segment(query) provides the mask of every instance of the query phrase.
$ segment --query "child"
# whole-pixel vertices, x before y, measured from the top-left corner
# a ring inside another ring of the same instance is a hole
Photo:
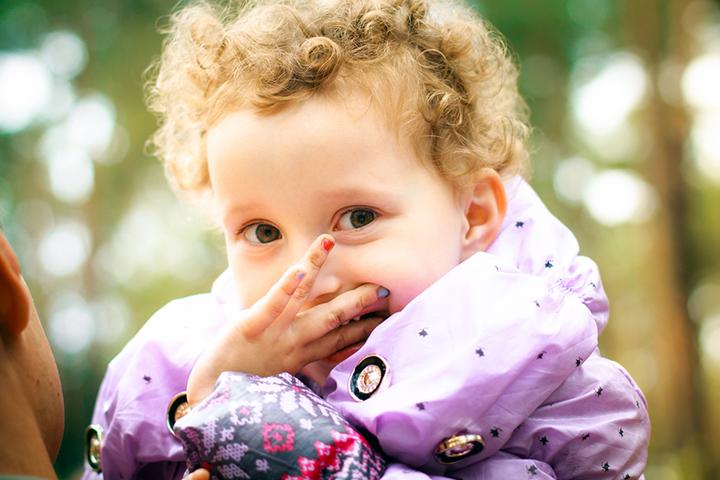
[[[154,141],[176,189],[209,196],[225,234],[230,269],[216,281],[211,294],[174,301],[153,317],[109,367],[95,408],[93,438],[102,442],[101,467],[109,478],[178,478],[184,470],[182,446],[163,426],[165,408],[173,395],[187,388],[191,405],[210,394],[219,373],[229,370],[269,376],[285,371],[307,375],[345,418],[374,437],[391,461],[385,476],[488,478],[640,478],[645,463],[649,424],[642,395],[624,370],[596,353],[597,334],[607,321],[607,304],[594,263],[578,255],[575,237],[550,215],[519,174],[525,158],[523,105],[516,88],[516,72],[499,40],[468,9],[416,1],[388,0],[248,7],[228,20],[208,6],[187,7],[176,16],[150,100],[164,121]]]

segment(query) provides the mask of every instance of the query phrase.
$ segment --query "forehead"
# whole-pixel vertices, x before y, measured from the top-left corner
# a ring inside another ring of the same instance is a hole
[[[282,170],[300,170],[314,167],[329,169],[340,166],[337,160],[351,159],[357,162],[363,162],[379,155],[384,157],[390,169],[394,159],[409,157],[410,141],[390,127],[369,101],[361,96],[354,95],[341,98],[332,96],[314,97],[301,103],[290,104],[281,110],[269,114],[250,109],[242,109],[228,113],[208,132],[207,151],[211,173],[221,167],[244,168],[248,174],[265,172],[272,174]]]
[[[344,97],[321,96],[293,105],[271,114],[265,114],[249,109],[242,109],[228,114],[208,132],[207,150],[211,183],[215,198],[227,208],[232,203],[263,203],[292,202],[294,198],[342,197],[341,192],[378,191],[391,191],[420,176],[436,176],[417,155],[410,139],[387,124],[383,115],[364,96],[353,95]]]
[[[292,102],[272,111],[262,111],[251,108],[239,108],[228,112],[208,130],[207,151],[211,171],[221,159],[237,161],[254,158],[260,167],[290,168],[302,157],[319,160],[329,160],[335,156],[352,156],[358,161],[365,159],[369,153],[379,154],[378,150],[382,150],[388,161],[397,157],[415,157],[414,141],[398,125],[373,97],[360,90],[347,91],[335,91],[322,95],[316,95],[300,102]],[[294,155],[293,159],[284,157],[279,164],[273,165],[273,161],[283,154]]]

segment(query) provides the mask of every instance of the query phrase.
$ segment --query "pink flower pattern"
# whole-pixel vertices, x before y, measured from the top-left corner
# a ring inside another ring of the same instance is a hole
[[[186,450],[188,470],[192,471],[201,466],[210,470],[212,479],[223,479],[350,480],[380,480],[386,467],[384,457],[374,450],[362,435],[340,416],[336,410],[296,378],[286,373],[272,377],[260,377],[239,373],[224,373],[220,378],[213,394],[176,423],[176,431]],[[296,408],[287,408],[291,403]]]
[[[263,427],[263,436],[264,440],[263,445],[264,450],[271,453],[290,451],[294,450],[295,433],[291,425],[285,424],[265,424]]]

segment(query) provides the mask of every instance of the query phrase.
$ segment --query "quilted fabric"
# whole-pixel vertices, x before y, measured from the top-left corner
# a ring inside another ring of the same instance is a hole
[[[385,460],[370,445],[363,436],[338,414],[336,410],[296,378],[288,374],[264,377],[235,372],[222,374],[212,395],[193,408],[191,412],[176,423],[175,433],[184,445],[187,455],[187,465],[190,472],[201,467],[210,470],[212,479],[347,479],[360,480],[381,478],[385,468]]]

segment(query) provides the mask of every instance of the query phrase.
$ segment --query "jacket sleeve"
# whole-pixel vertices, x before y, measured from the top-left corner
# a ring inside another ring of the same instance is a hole
[[[204,335],[198,326],[212,317],[212,304],[204,295],[173,301],[157,312],[109,365],[99,391],[91,422],[101,433],[100,472],[95,471],[85,462],[84,480],[148,478],[180,478],[185,469],[185,455],[181,444],[166,428],[166,412],[171,399],[177,394],[184,391],[189,373],[202,348]],[[188,342],[186,338],[194,338],[194,342]]]
[[[632,379],[621,366],[595,353],[578,369],[534,412],[514,432],[501,451],[482,461],[452,473],[453,477],[471,480],[501,480],[517,478],[579,480],[588,478],[642,480],[646,462],[650,426],[646,403],[642,393]],[[392,464],[382,479],[391,480],[396,478],[424,480],[448,478],[429,475],[401,464]]]
[[[520,457],[537,459],[546,462],[553,467],[559,479],[640,479],[646,464],[650,425],[646,402],[640,390],[626,371],[619,365],[595,353],[578,369],[515,431],[503,449]]]
[[[557,284],[537,276],[522,273],[493,255],[480,252],[464,262],[379,326],[360,350],[335,368],[326,387],[331,392],[328,397],[344,416],[376,437],[385,453],[396,461],[432,474],[442,474],[459,471],[498,452],[516,429],[581,365],[597,346],[597,326],[592,314],[579,298]],[[435,460],[434,451],[441,442],[462,432],[480,435],[484,438],[484,449],[450,464],[442,464]],[[353,394],[363,373],[367,358],[385,364],[385,373],[379,387],[369,396],[363,395],[361,401]]]
[[[545,463],[540,461],[520,458],[506,452],[498,452],[493,456],[459,471],[453,472],[452,477],[429,475],[402,464],[391,464],[386,471],[383,480],[443,480],[453,478],[461,478],[465,480],[501,480],[527,478],[535,480],[554,480],[558,478],[551,467]]]

